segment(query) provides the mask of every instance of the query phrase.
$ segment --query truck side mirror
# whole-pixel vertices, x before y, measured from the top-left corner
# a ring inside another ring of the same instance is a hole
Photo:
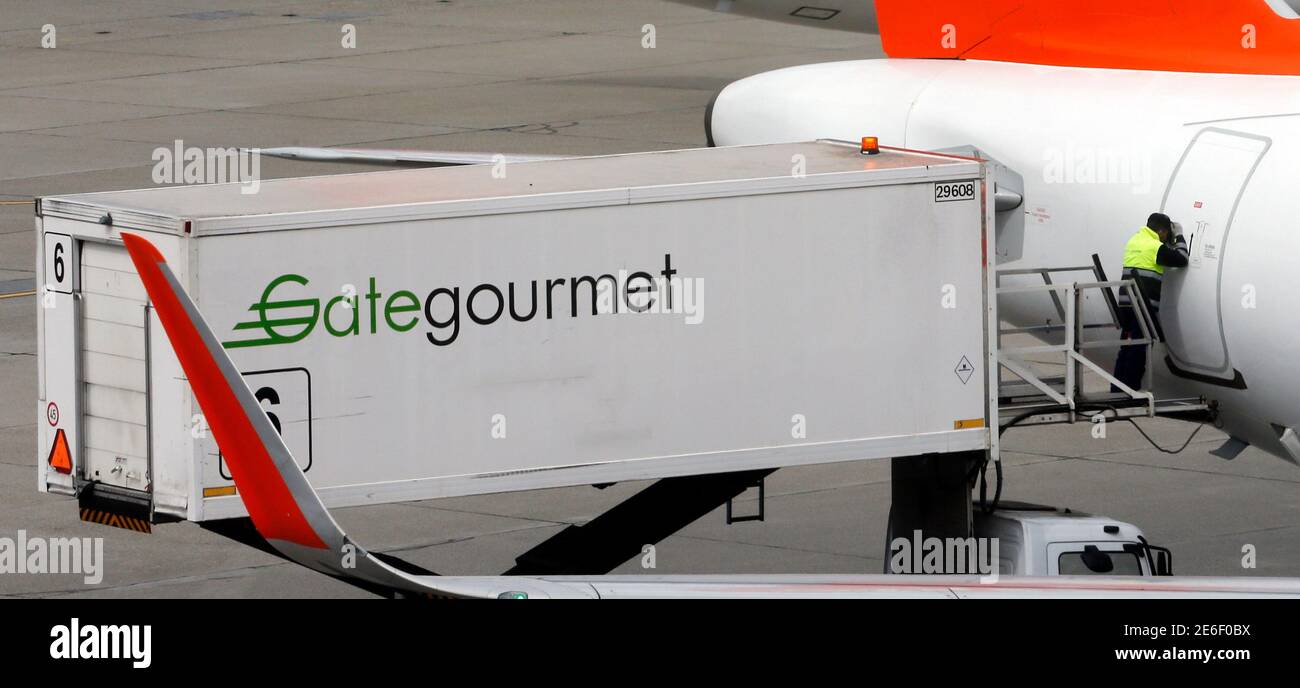
[[[1171,555],[1168,550],[1156,550],[1155,575],[1160,576],[1173,576],[1172,569]]]
[[[1141,543],[1141,547],[1145,549],[1146,557],[1152,569],[1152,575],[1159,576],[1172,576],[1172,552],[1167,548],[1158,546],[1150,545],[1144,536],[1139,535],[1138,538]]]
[[[1102,552],[1096,545],[1087,545],[1081,557],[1084,564],[1091,572],[1099,574],[1106,574],[1114,571],[1114,563],[1109,554]]]

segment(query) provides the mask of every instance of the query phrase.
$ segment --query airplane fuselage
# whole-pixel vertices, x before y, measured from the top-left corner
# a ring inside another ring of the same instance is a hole
[[[1287,428],[1300,429],[1300,353],[1294,321],[1300,287],[1300,234],[1292,225],[1300,214],[1300,195],[1294,189],[1300,152],[1300,77],[1208,74],[1091,69],[957,60],[871,60],[799,66],[753,76],[726,87],[710,110],[709,133],[715,146],[878,135],[884,145],[931,150],[972,144],[1024,176],[1026,225],[1021,258],[1000,268],[1086,265],[1097,252],[1112,280],[1119,277],[1125,243],[1152,211],[1164,211],[1180,224],[1191,243],[1191,266],[1168,274],[1160,317],[1169,342],[1155,364],[1157,394],[1202,397],[1220,402],[1225,431],[1292,462],[1300,460],[1283,442]],[[1039,324],[1057,317],[1049,301],[1010,302],[1000,315],[1014,322]],[[1103,303],[1094,299],[1090,319],[1104,318]]]

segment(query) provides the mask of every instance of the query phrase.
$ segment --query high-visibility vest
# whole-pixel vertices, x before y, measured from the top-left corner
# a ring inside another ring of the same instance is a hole
[[[1156,232],[1148,227],[1144,226],[1130,238],[1126,246],[1123,265],[1125,269],[1148,270],[1162,276],[1165,268],[1157,263],[1158,252],[1163,243]]]
[[[1164,267],[1157,262],[1158,253],[1162,244],[1158,234],[1145,225],[1130,238],[1125,248],[1123,278],[1135,280],[1148,302],[1148,308],[1158,308],[1161,298]],[[1124,306],[1130,305],[1128,290],[1120,290],[1119,305]]]

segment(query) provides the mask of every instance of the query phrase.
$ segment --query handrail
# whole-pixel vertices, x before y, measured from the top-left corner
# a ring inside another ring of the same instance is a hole
[[[998,328],[998,360],[1000,365],[1053,401],[1074,411],[1080,401],[1087,401],[1081,394],[1080,379],[1085,370],[1091,371],[1135,401],[1143,402],[1150,416],[1156,413],[1156,400],[1152,393],[1135,390],[1119,380],[1104,367],[1084,355],[1084,351],[1119,346],[1146,346],[1147,364],[1143,387],[1147,387],[1152,373],[1152,348],[1158,341],[1157,329],[1135,279],[1107,280],[1095,255],[1092,267],[1022,269],[999,271],[996,276],[996,296],[1041,294],[1050,295],[1062,320],[1062,324]],[[1119,327],[1118,310],[1112,288],[1127,294],[1134,306],[1141,337],[1132,339],[1112,339],[1084,341],[1083,334],[1088,329]],[[1044,353],[1063,355],[1066,369],[1063,384],[1058,378],[1056,385],[1062,387],[1059,391],[1037,374],[1022,356]],[[1110,323],[1083,323],[1083,294],[1088,290],[1101,290],[1112,318]],[[1018,347],[1002,347],[1002,339],[1007,334],[1038,332],[1047,333],[1064,330],[1064,342],[1060,344],[1037,344]],[[1071,272],[1093,272],[1095,281],[1058,283],[1051,282],[1052,273]],[[1034,275],[1042,275],[1044,284],[1002,286],[1003,275]]]

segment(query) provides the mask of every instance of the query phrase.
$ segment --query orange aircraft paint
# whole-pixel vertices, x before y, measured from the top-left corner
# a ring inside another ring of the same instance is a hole
[[[1073,4],[1058,0],[930,0],[875,0],[884,50],[892,58],[958,58],[1062,66],[1140,70],[1242,74],[1300,75],[1300,20],[1283,18],[1263,0],[1094,0]]]

